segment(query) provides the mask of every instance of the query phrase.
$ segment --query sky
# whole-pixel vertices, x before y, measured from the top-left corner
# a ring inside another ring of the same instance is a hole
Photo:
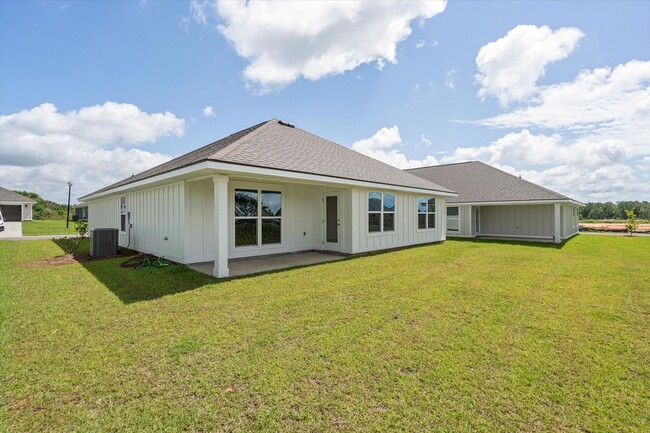
[[[0,185],[6,188],[32,191],[58,203],[67,201],[67,181],[73,181],[72,200],[259,122],[276,118],[400,168],[480,160],[581,201],[650,200],[650,2],[616,1],[541,2],[517,1],[385,2],[127,1],[4,1],[0,1]]]

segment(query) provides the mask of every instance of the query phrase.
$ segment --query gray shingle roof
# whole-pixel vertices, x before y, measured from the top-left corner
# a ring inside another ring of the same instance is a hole
[[[30,198],[14,192],[10,190],[0,187],[0,201],[7,201],[21,203],[36,203],[36,201]]]
[[[545,200],[570,200],[570,198],[510,174],[479,161],[468,162],[411,169],[408,172],[428,180],[445,186],[458,192],[458,197],[450,197],[447,201],[452,203],[522,201]]]
[[[300,129],[284,124],[275,118],[238,132],[208,145],[109,186],[91,194],[103,192],[141,180],[204,161],[216,161],[241,165],[267,168],[346,179],[445,192],[453,191],[423,179]]]

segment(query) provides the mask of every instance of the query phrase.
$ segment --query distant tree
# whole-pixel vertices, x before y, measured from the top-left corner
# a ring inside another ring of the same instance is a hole
[[[630,234],[632,237],[632,233],[637,230],[638,225],[636,216],[633,210],[625,210],[625,212],[627,216],[626,228]]]
[[[66,215],[66,205],[59,204],[42,198],[36,193],[25,191],[14,191],[17,193],[36,200],[36,203],[32,206],[33,218],[37,220],[52,220],[65,219]]]

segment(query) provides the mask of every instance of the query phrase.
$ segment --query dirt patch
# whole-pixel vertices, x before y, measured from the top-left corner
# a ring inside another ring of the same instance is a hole
[[[131,250],[114,256],[100,257],[93,257],[86,253],[80,253],[60,255],[52,258],[44,259],[23,263],[21,266],[25,268],[41,268],[46,267],[68,265],[76,263],[81,263],[93,261],[127,257],[134,254]]]
[[[586,229],[596,231],[624,232],[628,231],[627,230],[624,223],[584,223],[580,226]],[[639,233],[650,232],[650,224],[638,224],[637,229],[635,232]]]

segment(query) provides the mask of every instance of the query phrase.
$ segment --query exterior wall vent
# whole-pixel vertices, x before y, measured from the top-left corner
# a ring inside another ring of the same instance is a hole
[[[118,229],[110,228],[98,228],[90,230],[90,255],[93,257],[104,257],[117,255],[118,239]]]

